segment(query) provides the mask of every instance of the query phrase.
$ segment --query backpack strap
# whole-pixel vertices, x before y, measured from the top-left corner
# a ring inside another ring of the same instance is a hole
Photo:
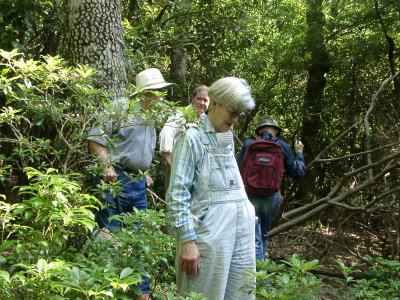
[[[259,136],[253,136],[249,138],[253,140],[251,143],[257,140],[261,139],[261,137]]]
[[[282,182],[280,190],[281,197],[284,197],[285,193],[285,181],[286,183],[285,176],[285,172],[283,175]],[[275,142],[282,139],[279,137],[272,137],[271,140]],[[283,149],[279,143],[277,143],[281,148],[283,153],[284,155],[284,153]],[[284,158],[285,160],[285,157]]]

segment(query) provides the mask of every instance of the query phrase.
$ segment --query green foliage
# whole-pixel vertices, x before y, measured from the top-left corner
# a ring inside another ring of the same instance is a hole
[[[309,272],[314,269],[320,267],[318,260],[306,261],[302,260],[297,254],[294,254],[289,260],[276,263],[268,259],[264,261],[258,261],[257,264],[258,271],[255,273],[257,286],[256,291],[257,299],[316,299],[320,288],[322,284],[321,279]]]
[[[76,250],[71,245],[71,240],[78,234],[89,235],[95,227],[93,211],[98,200],[90,195],[81,193],[81,187],[74,179],[75,175],[58,175],[54,169],[48,169],[47,173],[42,173],[32,168],[26,168],[27,175],[31,184],[18,188],[22,201],[16,204],[0,202],[1,238],[1,245],[0,250],[3,258],[0,264],[2,270],[1,275],[2,297],[9,299],[28,292],[35,294],[40,298],[53,297],[60,289],[57,278],[67,273],[70,263],[62,260]]]
[[[138,292],[137,284],[141,281],[141,276],[150,276],[153,286],[157,286],[161,283],[173,281],[174,273],[173,264],[174,242],[170,236],[162,231],[166,217],[162,211],[137,212],[116,217],[124,221],[127,227],[114,231],[109,241],[97,238],[88,240],[96,225],[93,213],[98,202],[94,196],[80,193],[79,176],[73,174],[60,176],[54,169],[49,169],[45,174],[32,168],[27,168],[27,175],[30,181],[29,185],[19,187],[19,192],[22,202],[17,204],[9,204],[0,200],[1,241],[0,252],[0,299],[11,299],[28,297],[38,299],[124,299],[127,293]],[[78,237],[83,238],[84,245],[78,246],[74,243]]]
[[[340,260],[336,260],[336,262],[339,268],[343,274],[344,276],[344,281],[346,286],[354,281],[354,277],[351,276],[351,274],[355,272],[360,272],[354,270],[354,266],[346,266],[344,262]]]
[[[199,119],[195,110],[192,105],[188,107],[181,107],[177,108],[178,112],[182,115],[182,121],[180,124],[180,125],[184,130],[186,127],[185,125],[193,124],[197,124],[199,123]]]
[[[205,297],[200,293],[192,292],[188,295],[186,296],[177,296],[172,293],[173,292],[168,292],[164,295],[162,295],[158,293],[155,294],[155,299],[168,300],[207,300],[207,298],[203,298]]]
[[[109,120],[110,114],[116,116],[123,123],[129,112],[137,112],[143,91],[138,91],[137,95],[129,100],[129,107],[127,111],[109,102],[111,96],[98,89],[92,87],[94,70],[81,66],[69,67],[66,61],[58,57],[44,57],[42,61],[25,60],[23,55],[15,51],[9,52],[1,51],[0,87],[3,91],[2,100],[4,104],[0,113],[0,130],[1,152],[0,181],[7,196],[17,191],[15,198],[2,196],[6,201],[0,201],[1,240],[0,253],[0,298],[9,299],[32,297],[40,299],[124,299],[139,291],[137,285],[143,276],[149,276],[160,296],[175,293],[172,283],[174,279],[174,243],[170,235],[164,233],[166,216],[162,210],[120,216],[128,228],[113,233],[111,241],[89,238],[97,225],[94,221],[94,213],[100,204],[94,196],[81,192],[85,188],[88,175],[88,163],[96,162],[87,154],[86,134],[91,124],[102,126],[101,120]],[[175,113],[175,106],[171,103],[158,101],[145,112],[139,111],[145,122],[155,122],[160,127],[170,115]],[[186,122],[193,122],[192,111],[185,111]],[[15,182],[16,171],[23,169],[24,173]],[[100,189],[111,189],[109,184],[103,184]],[[93,172],[98,172],[98,165],[94,164]],[[189,297],[202,298],[194,293]],[[111,188],[115,193],[119,193],[118,188]],[[12,189],[18,182],[20,187]],[[99,112],[99,108],[104,108],[103,112]]]
[[[346,299],[348,299],[351,291],[352,285],[356,281],[352,275],[354,273],[360,272],[360,270],[355,270],[356,264],[352,264],[351,266],[347,266],[344,262],[340,260],[336,260],[335,263],[336,263],[336,267],[342,272],[344,278],[342,280],[338,280],[341,286],[337,291],[336,293]]]
[[[68,67],[67,62],[58,57],[44,57],[43,61],[25,60],[22,54],[15,51],[7,52],[0,50],[0,66],[1,70],[0,87],[4,94],[4,105],[0,111],[0,124],[2,128],[0,135],[0,140],[3,145],[0,150],[5,154],[4,164],[21,169],[28,166],[41,169],[49,167],[53,167],[64,171],[82,169],[82,161],[87,159],[87,146],[85,140],[85,135],[96,110],[102,101],[106,100],[101,91],[93,88],[91,84],[94,71],[90,68],[79,66],[75,68]]]
[[[165,226],[166,214],[161,210],[137,211],[112,218],[122,221],[126,226],[108,234],[108,238],[90,237],[95,225],[93,212],[96,208],[97,201],[93,196],[81,193],[79,174],[61,175],[51,168],[46,173],[30,168],[26,168],[29,184],[19,187],[20,203],[12,204],[0,201],[1,242],[0,251],[0,298],[5,299],[17,299],[29,297],[40,299],[125,299],[138,290],[137,284],[141,281],[141,276],[149,276],[154,290],[152,294],[155,299],[172,299],[176,300],[205,299],[202,295],[194,292],[187,296],[176,296],[174,285],[174,243]],[[256,277],[257,283],[255,291],[258,299],[317,299],[322,290],[327,290],[320,279],[311,273],[315,269],[320,267],[318,260],[306,261],[301,259],[299,255],[295,254],[289,259],[276,263],[270,260],[258,262],[258,272],[248,274]],[[368,280],[355,280],[351,275],[355,266],[347,267],[343,262],[337,262],[345,277],[346,299],[395,299],[399,292],[399,279],[400,265],[398,261],[391,261],[380,258],[374,259],[367,257],[366,261],[371,265],[369,269],[372,278]],[[82,236],[84,245],[79,246],[73,241]]]
[[[26,167],[33,167],[40,170],[45,170],[50,167],[59,170],[64,173],[76,171],[85,174],[89,172],[95,172],[97,168],[89,169],[88,162],[93,160],[88,153],[86,137],[90,126],[106,126],[112,116],[116,118],[122,126],[132,112],[139,113],[146,124],[153,123],[160,128],[170,115],[174,114],[176,109],[173,103],[165,101],[157,101],[148,109],[138,111],[143,91],[139,91],[136,96],[128,99],[129,109],[122,109],[122,103],[111,101],[112,97],[101,90],[93,87],[93,80],[94,70],[85,66],[69,67],[67,62],[59,57],[45,56],[42,61],[26,60],[22,54],[15,51],[7,52],[0,49],[0,88],[3,92],[4,105],[0,109],[0,158],[2,166],[0,170],[0,180],[5,186],[12,185],[14,179],[19,183],[23,183],[24,179],[21,174],[19,178],[12,177],[9,169],[22,169]],[[160,97],[165,94],[156,92]],[[131,93],[131,89],[126,92]]]
[[[22,261],[29,263],[36,261],[41,257],[51,257],[55,256],[68,246],[68,240],[70,236],[77,232],[87,233],[92,232],[95,226],[93,211],[98,200],[94,197],[80,192],[81,187],[70,179],[75,175],[57,175],[53,169],[48,169],[47,173],[42,173],[32,168],[26,168],[27,175],[31,182],[30,185],[20,187],[19,191],[22,201],[16,204],[1,203],[2,213],[2,226],[1,239],[3,251],[12,251],[15,255],[15,262]]]
[[[317,260],[307,261],[302,260],[298,254],[294,254],[289,260],[283,260],[279,262],[274,262],[270,260],[258,261],[257,266],[258,270],[255,274],[257,285],[255,292],[258,299],[321,299],[326,292],[337,297],[334,299],[374,300],[379,300],[388,299],[393,300],[398,299],[400,292],[400,281],[399,277],[400,267],[400,263],[396,261],[379,258],[364,257],[364,259],[370,266],[365,274],[371,279],[356,279],[350,275],[361,271],[356,269],[357,265],[346,266],[344,262],[339,260],[336,261],[337,266],[342,272],[344,277],[340,282],[343,286],[337,289],[334,286],[324,283],[322,279],[312,274],[312,271],[321,267]]]
[[[39,1],[33,0],[26,0],[22,2],[15,0],[2,0],[0,3],[0,28],[2,28],[0,35],[0,49],[10,50],[17,49],[24,52],[29,52],[37,56],[45,54],[53,54],[58,47],[59,38],[62,26],[61,22],[62,18],[61,11],[62,2],[54,0],[43,0]]]
[[[399,299],[400,293],[400,262],[398,261],[381,258],[364,257],[365,259],[370,265],[368,274],[373,278],[369,279],[361,279],[356,281],[350,292],[351,299],[368,300],[383,299],[394,300]]]

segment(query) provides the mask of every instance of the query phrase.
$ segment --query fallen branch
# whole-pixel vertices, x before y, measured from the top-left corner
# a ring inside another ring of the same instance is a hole
[[[354,187],[335,197],[331,196],[335,193],[331,192],[328,196],[313,203],[301,207],[295,210],[282,215],[283,223],[272,229],[269,233],[270,237],[290,229],[310,219],[319,213],[344,200],[371,186],[377,182],[377,180],[381,178],[394,169],[398,168],[398,164],[397,161],[400,156],[400,151],[397,151],[379,161],[380,162],[373,163],[373,166],[378,166],[389,161],[389,164],[376,175],[359,185]],[[354,171],[346,173],[340,182],[340,186],[336,186],[333,190],[339,191],[342,187],[347,178],[356,174],[359,172],[367,170],[372,166],[365,166]],[[290,218],[300,214],[301,213],[303,214],[298,217]],[[393,193],[398,189],[393,189]]]

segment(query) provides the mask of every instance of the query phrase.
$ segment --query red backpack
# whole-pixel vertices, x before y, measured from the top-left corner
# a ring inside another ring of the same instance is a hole
[[[253,195],[261,195],[266,196],[271,195],[279,191],[283,180],[284,172],[284,156],[282,148],[277,144],[276,139],[270,140],[266,140],[257,138],[249,145],[245,151],[240,171],[244,184],[247,193]]]

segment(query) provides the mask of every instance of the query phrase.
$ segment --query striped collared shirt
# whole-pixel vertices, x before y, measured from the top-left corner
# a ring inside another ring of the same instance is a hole
[[[188,241],[196,240],[193,221],[190,211],[190,206],[191,196],[196,192],[197,182],[196,172],[203,162],[205,155],[205,150],[200,131],[202,129],[207,136],[211,147],[220,147],[213,127],[209,121],[207,115],[202,115],[200,123],[198,127],[192,127],[186,130],[179,138],[173,149],[172,156],[171,178],[169,188],[167,192],[167,202],[171,219],[178,233],[180,243]]]
[[[87,140],[95,142],[106,147],[111,160],[111,161],[115,162],[123,168],[134,170],[138,170],[145,171],[150,167],[155,149],[156,145],[156,132],[152,123],[143,119],[138,113],[134,116],[130,115],[126,121],[122,124],[119,122],[109,120],[100,125],[91,129],[87,138]]]

